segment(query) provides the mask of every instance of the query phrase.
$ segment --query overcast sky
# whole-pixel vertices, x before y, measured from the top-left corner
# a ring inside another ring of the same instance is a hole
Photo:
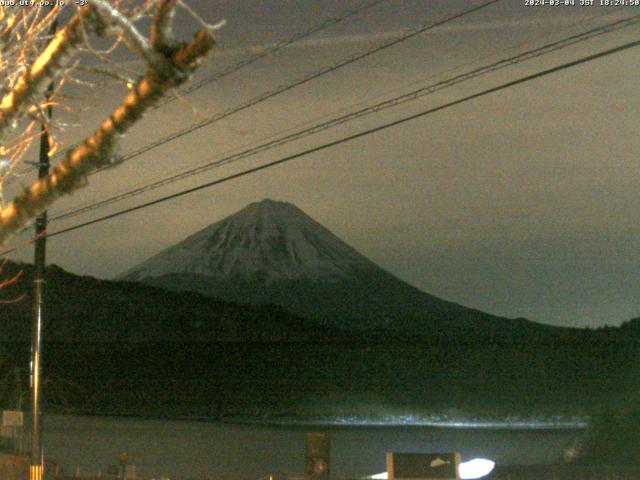
[[[640,49],[633,49],[485,97],[305,158],[50,240],[48,260],[76,273],[110,278],[249,203],[266,198],[292,202],[378,264],[413,285],[431,294],[494,314],[573,326],[615,325],[640,314],[640,228],[638,156]],[[625,16],[640,14],[640,8],[592,7],[528,7],[523,0],[504,1],[346,67],[91,178],[90,186],[54,206],[54,214],[223,156],[226,152],[261,141],[299,125],[428,84]],[[124,153],[222,110],[427,23],[436,21],[479,2],[452,0],[390,0],[149,114],[122,143]],[[358,4],[354,1],[187,0],[209,22],[228,21],[219,38],[219,48],[199,70],[196,80],[208,76],[264,48]],[[50,225],[52,231],[335,139],[606,48],[638,39],[640,29],[635,26],[454,87],[405,105],[83,216]],[[80,126],[61,135],[69,142],[92,128],[125,91],[123,87],[105,87],[84,93],[80,105],[95,107],[69,117]],[[178,29],[186,36],[195,26],[181,15]],[[32,252],[24,249],[12,257],[30,261]]]

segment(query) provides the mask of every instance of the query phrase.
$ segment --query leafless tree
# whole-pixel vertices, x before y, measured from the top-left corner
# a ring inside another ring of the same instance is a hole
[[[89,0],[81,7],[0,7],[0,161],[0,185],[14,174],[18,163],[33,140],[39,137],[42,124],[56,139],[45,113],[50,104],[62,104],[61,85],[78,79],[73,76],[84,68],[81,57],[88,52],[105,58],[101,65],[93,64],[93,69],[127,82],[128,90],[119,104],[85,140],[69,148],[48,176],[26,188],[8,203],[0,202],[0,245],[60,197],[76,190],[86,184],[91,171],[117,165],[116,146],[121,136],[142,118],[143,114],[169,91],[187,81],[199,62],[215,44],[214,31],[217,27],[208,25],[198,18],[200,28],[190,41],[178,41],[173,34],[173,21],[176,9],[182,6],[181,0]],[[122,43],[144,60],[144,70],[135,81],[118,71],[117,62],[109,63],[106,54]],[[90,44],[93,37],[112,39],[112,48],[97,49]],[[151,17],[148,36],[140,32],[139,21],[146,16]],[[56,18],[61,23],[55,34],[50,34],[50,25]],[[53,80],[57,86],[52,95],[44,95]]]

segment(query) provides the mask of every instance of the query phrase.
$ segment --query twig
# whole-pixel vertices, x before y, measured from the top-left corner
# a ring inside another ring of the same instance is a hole
[[[160,0],[155,14],[152,28],[154,55],[163,57],[161,62],[149,62],[147,72],[133,87],[122,103],[87,139],[71,149],[64,158],[49,175],[21,192],[9,205],[0,212],[0,244],[16,232],[31,219],[43,211],[60,196],[70,193],[87,184],[87,177],[90,172],[113,165],[119,160],[113,157],[117,140],[142,117],[145,112],[152,106],[169,90],[185,82],[201,58],[205,56],[215,43],[214,37],[209,30],[200,30],[189,43],[180,44],[171,38],[171,18],[175,0]],[[140,45],[145,48],[149,44],[143,41]],[[92,0],[95,6],[97,0]]]
[[[5,138],[8,130],[14,128],[18,119],[28,108],[31,99],[38,95],[43,95],[50,81],[65,67],[71,54],[82,40],[80,25],[80,18],[91,16],[93,9],[89,6],[79,8],[78,12],[66,26],[58,32],[31,66],[23,72],[9,93],[5,95],[0,103],[0,142]]]

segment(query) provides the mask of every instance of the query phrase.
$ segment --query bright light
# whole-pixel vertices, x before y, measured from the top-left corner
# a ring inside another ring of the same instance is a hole
[[[493,469],[495,465],[495,462],[485,459],[478,458],[465,462],[461,462],[459,466],[459,475],[461,479],[474,479],[483,477],[489,474]]]
[[[387,480],[388,478],[388,474],[387,472],[383,472],[381,473],[366,477],[367,479],[380,480]]]
[[[460,462],[458,471],[460,479],[476,479],[481,478],[489,474],[494,468],[495,462],[487,459],[478,458],[465,462]],[[381,473],[365,477],[368,480],[388,480],[388,472],[383,472]]]

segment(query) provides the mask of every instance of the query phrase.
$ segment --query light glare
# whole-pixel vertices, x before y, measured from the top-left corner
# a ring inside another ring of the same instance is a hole
[[[489,474],[494,468],[495,462],[487,459],[477,458],[466,462],[461,462],[459,466],[459,475],[460,479],[468,480],[481,478]],[[364,478],[374,480],[388,480],[388,472],[383,472],[378,474],[372,475]]]
[[[487,459],[477,458],[466,462],[461,462],[459,466],[459,475],[461,479],[474,479],[481,478],[489,474],[494,468],[495,462]]]
[[[379,480],[387,480],[388,478],[388,473],[386,472],[381,472],[383,473],[376,474],[365,478],[368,478],[366,479]]]

